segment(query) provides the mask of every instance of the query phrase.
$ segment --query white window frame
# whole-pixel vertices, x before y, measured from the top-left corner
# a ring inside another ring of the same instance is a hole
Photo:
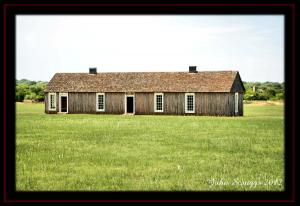
[[[126,95],[125,93],[125,98],[124,102],[125,108],[125,114],[127,114],[127,97],[133,97],[133,113],[128,113],[131,114],[135,114],[135,95],[131,94],[132,95]]]
[[[68,93],[59,93],[59,113],[68,113]],[[61,97],[67,97],[67,112],[61,112]]]
[[[96,111],[99,112],[104,112],[105,110],[105,93],[96,93]],[[102,95],[103,97],[103,109],[99,109],[98,104],[99,103],[98,100],[99,100],[98,96],[99,96]]]
[[[235,94],[235,113],[238,113],[239,111],[239,94],[237,91]]]
[[[51,111],[56,111],[56,103],[57,105],[56,98],[56,93],[49,93],[48,96],[48,110]],[[54,95],[54,108],[51,108],[51,96]]]
[[[195,93],[185,93],[185,113],[195,113]],[[188,106],[187,99],[188,96],[193,96],[193,110],[191,111],[188,110]]]
[[[154,111],[157,112],[163,112],[164,110],[164,94],[162,93],[154,93]],[[157,110],[157,96],[158,96],[161,95],[162,97],[162,109],[161,110]]]

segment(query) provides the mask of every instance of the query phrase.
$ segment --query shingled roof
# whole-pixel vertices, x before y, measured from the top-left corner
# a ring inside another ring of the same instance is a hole
[[[240,78],[238,71],[204,71],[196,73],[182,72],[129,72],[115,73],[117,72],[92,74],[86,73],[56,73],[46,87],[45,92],[230,92],[232,88],[235,78]]]

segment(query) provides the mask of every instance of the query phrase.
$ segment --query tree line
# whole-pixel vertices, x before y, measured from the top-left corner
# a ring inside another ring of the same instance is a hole
[[[22,79],[20,80],[16,80],[16,95],[15,97],[16,101],[21,102],[22,102],[25,100],[29,100],[37,102],[41,102],[44,101],[44,90],[48,82],[40,81],[31,81],[26,79]]]
[[[244,100],[280,100],[284,99],[284,83],[272,82],[243,82],[245,87],[246,91],[244,95]],[[16,80],[16,101],[21,102],[25,100],[29,100],[37,102],[41,102],[44,101],[44,90],[48,82],[42,81],[32,81],[25,79]]]
[[[258,82],[243,82],[245,87],[246,91],[244,95],[244,100],[283,100],[285,96],[285,87],[284,83],[272,82],[262,82],[264,83]]]

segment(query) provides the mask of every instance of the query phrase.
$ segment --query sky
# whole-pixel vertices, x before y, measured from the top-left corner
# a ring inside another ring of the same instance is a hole
[[[243,81],[263,81],[284,82],[284,15],[126,15],[16,15],[16,78],[38,81],[49,81],[56,72],[88,72],[90,67],[97,67],[98,72],[160,72],[188,71],[189,66],[197,66],[197,71],[209,71],[238,70]]]

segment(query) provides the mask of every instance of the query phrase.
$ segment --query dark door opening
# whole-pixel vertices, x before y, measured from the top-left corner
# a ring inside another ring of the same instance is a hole
[[[127,111],[126,109],[127,113],[133,113],[133,104],[134,100],[133,102],[133,97],[127,97],[127,103],[126,101],[127,109],[126,107]]]
[[[67,112],[67,97],[66,96],[62,96],[61,99],[61,112]]]

